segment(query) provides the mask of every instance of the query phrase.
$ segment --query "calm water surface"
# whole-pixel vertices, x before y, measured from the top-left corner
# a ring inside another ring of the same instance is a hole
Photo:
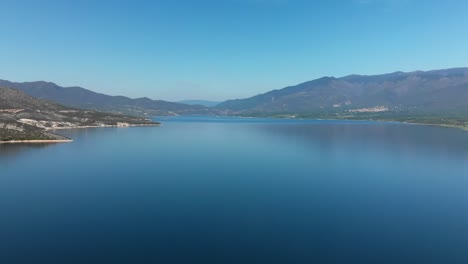
[[[116,128],[61,131],[65,135],[74,138],[74,143],[51,145],[0,145],[0,263],[468,263],[468,132],[455,129],[389,123],[218,118],[160,118],[164,125],[152,128]]]

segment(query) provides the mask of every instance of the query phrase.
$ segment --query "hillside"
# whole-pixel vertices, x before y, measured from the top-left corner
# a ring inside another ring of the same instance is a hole
[[[468,120],[468,68],[455,68],[445,70],[406,72],[398,72],[387,74],[370,76],[352,75],[340,78],[326,77],[262,94],[246,99],[230,100],[220,104],[215,108],[227,114],[254,116],[279,116],[283,115],[300,117],[366,119],[383,119],[424,123],[440,123],[466,125]]]
[[[23,91],[31,96],[45,99],[69,106],[111,112],[123,113],[139,116],[164,115],[236,115],[245,116],[350,119],[374,119],[468,127],[468,68],[455,68],[443,70],[406,72],[397,72],[379,75],[352,75],[339,78],[325,77],[261,94],[245,99],[229,100],[212,107],[159,101],[146,98],[132,99],[120,96],[111,96],[97,93],[78,87],[63,88],[53,83],[39,82],[16,83],[0,80],[0,84]],[[5,98],[0,102],[9,108],[19,108],[16,104],[22,104],[18,99],[12,100]],[[43,105],[44,101],[39,100],[41,108],[55,108],[60,106],[50,103]]]
[[[141,118],[136,117],[82,110],[63,106],[44,100],[34,98],[20,91],[8,88],[0,87],[0,141],[23,140],[51,140],[64,139],[63,137],[47,132],[51,129],[86,127],[122,126],[145,125],[156,125],[157,123]]]
[[[0,87],[6,87],[20,90],[33,97],[53,101],[63,105],[86,109],[90,109],[100,111],[128,114],[138,116],[178,115],[197,114],[207,114],[211,111],[206,107],[199,105],[190,105],[159,100],[152,100],[146,97],[134,99],[122,96],[112,96],[94,92],[80,87],[62,87],[50,82],[46,82],[42,81],[17,83],[4,80],[0,80]]]

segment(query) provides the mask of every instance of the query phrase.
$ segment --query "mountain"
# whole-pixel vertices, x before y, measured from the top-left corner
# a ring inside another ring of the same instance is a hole
[[[173,115],[196,114],[208,114],[210,110],[203,106],[199,105],[190,105],[159,100],[152,100],[146,97],[134,99],[122,96],[111,96],[95,92],[79,87],[62,87],[55,84],[56,83],[42,81],[17,83],[4,80],[0,80],[0,87],[6,87],[20,90],[33,97],[53,101],[63,105],[86,109],[90,109],[100,111],[129,114],[139,116]]]
[[[45,99],[74,107],[104,111],[130,114],[138,116],[153,115],[181,115],[200,114],[205,115],[216,114],[248,116],[277,117],[353,119],[372,119],[448,125],[455,126],[468,127],[468,68],[455,68],[442,70],[406,72],[397,72],[379,75],[351,75],[339,78],[331,77],[325,77],[276,90],[244,99],[229,100],[212,107],[168,102],[146,98],[132,99],[121,96],[111,96],[97,93],[78,87],[71,87],[65,88],[49,82],[38,82],[16,83],[0,80],[0,85],[20,90],[34,97]],[[190,104],[199,104],[203,101],[184,101]]]
[[[397,72],[388,74],[368,76],[360,75],[352,75],[340,78],[326,77],[262,94],[246,99],[229,100],[214,107],[226,114],[231,114],[253,116],[279,116],[283,115],[301,117],[330,118],[347,118],[366,119],[370,118],[406,121],[429,121],[438,122],[448,119],[465,123],[468,119],[468,68],[456,68],[443,70],[407,72]]]
[[[220,102],[211,101],[205,100],[185,100],[177,102],[180,103],[190,105],[199,105],[207,107],[213,107],[219,104]]]
[[[155,125],[159,124],[146,119],[124,115],[104,113],[67,107],[51,102],[34,98],[21,91],[8,88],[0,87],[0,142],[15,140],[49,140],[66,139],[66,138],[50,133],[50,129],[86,127],[125,126],[143,125]]]

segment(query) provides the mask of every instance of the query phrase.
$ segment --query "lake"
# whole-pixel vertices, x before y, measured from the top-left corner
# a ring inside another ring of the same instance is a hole
[[[383,122],[192,117],[155,118],[164,124],[158,127],[83,129],[58,132],[74,139],[73,143],[45,145],[0,145],[0,263],[328,263],[468,263],[468,132],[456,129]]]

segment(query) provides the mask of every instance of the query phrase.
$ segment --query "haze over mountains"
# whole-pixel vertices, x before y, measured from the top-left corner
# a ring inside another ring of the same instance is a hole
[[[454,68],[444,70],[405,72],[396,72],[387,74],[367,76],[363,75],[352,75],[340,78],[330,77],[325,77],[244,99],[229,100],[212,107],[203,106],[200,102],[185,102],[193,105],[155,100],[144,98],[132,99],[121,96],[111,96],[97,93],[78,87],[63,88],[53,83],[41,81],[37,82],[17,83],[0,80],[0,85],[20,90],[32,96],[57,102],[61,104],[80,108],[137,115],[216,115],[236,115],[245,116],[331,118],[360,119],[378,119],[425,123],[437,123],[452,124],[464,126],[468,125],[468,68]]]

